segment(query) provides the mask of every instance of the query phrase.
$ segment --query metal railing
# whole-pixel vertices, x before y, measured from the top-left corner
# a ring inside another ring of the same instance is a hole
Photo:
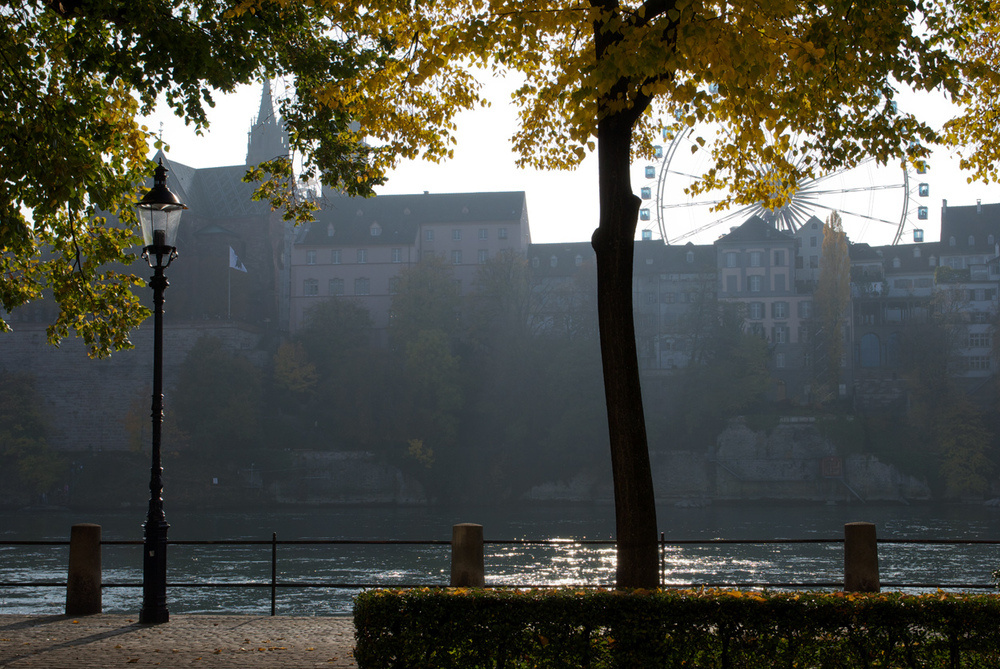
[[[169,540],[169,546],[270,546],[270,580],[236,581],[167,582],[170,588],[257,588],[269,590],[271,616],[276,614],[277,590],[318,588],[358,590],[385,587],[402,588],[425,587],[444,587],[448,584],[321,581],[280,580],[278,569],[278,546],[452,546],[449,540],[349,540],[339,539],[279,540],[274,532],[270,540]],[[658,540],[660,559],[660,585],[667,585],[667,548],[684,546],[844,544],[843,539],[667,539],[662,532]],[[669,587],[812,589],[842,588],[844,581],[796,581],[792,582],[756,581],[693,581],[689,583],[670,583]],[[512,539],[483,541],[484,546],[539,546],[552,548],[603,547],[616,546],[615,540],[549,540]],[[904,582],[882,582],[881,587],[894,590],[917,589],[986,590],[996,589],[996,584],[951,582],[944,583]],[[1000,546],[1000,540],[904,539],[879,539],[878,544],[936,545],[957,546],[985,545]],[[34,581],[0,581],[0,588],[67,587],[67,581],[38,580]],[[60,540],[3,540],[0,546],[45,547],[68,547],[71,542]],[[563,587],[542,583],[505,583],[486,587],[537,588]],[[102,540],[100,546],[143,546],[143,540]],[[112,582],[101,582],[101,588],[142,588],[142,582]],[[572,585],[583,588],[614,586],[610,578],[607,583]]]

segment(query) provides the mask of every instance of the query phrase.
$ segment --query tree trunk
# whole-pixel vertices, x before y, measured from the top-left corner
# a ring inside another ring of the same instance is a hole
[[[629,115],[609,115],[598,123],[598,141],[600,219],[592,240],[597,260],[598,317],[609,428],[616,513],[617,561],[616,583],[618,588],[654,588],[659,585],[656,512],[639,377],[632,303],[633,250],[640,200],[632,191],[630,181],[630,148],[633,120]]]

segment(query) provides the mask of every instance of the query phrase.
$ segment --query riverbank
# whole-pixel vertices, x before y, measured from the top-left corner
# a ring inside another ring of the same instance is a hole
[[[128,664],[138,667],[156,666],[162,669],[198,667],[236,667],[250,669],[258,667],[273,669],[321,667],[339,669],[353,668],[354,629],[352,617],[288,617],[193,615],[173,615],[168,623],[154,626],[139,625],[136,616],[102,614],[82,617],[0,615],[0,669],[97,669]]]

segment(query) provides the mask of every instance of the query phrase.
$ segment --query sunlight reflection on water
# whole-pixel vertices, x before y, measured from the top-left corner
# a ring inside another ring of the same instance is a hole
[[[842,522],[864,519],[877,523],[880,538],[998,538],[1000,512],[972,507],[940,510],[901,508],[804,509],[720,508],[662,512],[661,521],[674,538],[840,538]],[[314,513],[218,514],[188,528],[181,517],[171,539],[269,539],[272,527],[283,529],[281,539],[357,538],[441,539],[449,534],[451,521],[469,519],[470,512],[455,513],[438,510],[353,509],[345,511],[319,510]],[[843,577],[843,553],[841,544],[756,544],[668,545],[664,550],[665,584],[677,587],[721,582],[768,583],[839,582]],[[450,577],[450,548],[446,545],[304,545],[278,546],[278,582],[401,585],[444,585]],[[262,588],[168,588],[171,613],[270,613],[271,546],[173,545],[169,548],[168,579],[171,583],[253,581]],[[613,545],[580,544],[565,540],[553,545],[498,543],[484,547],[488,585],[613,585],[616,560]],[[990,572],[998,566],[998,546],[980,545],[961,546],[880,544],[880,569],[883,583],[956,582],[989,584]],[[483,521],[486,538],[609,537],[603,509],[539,509],[524,510],[517,523],[500,517]],[[0,545],[0,582],[64,581],[69,548],[62,546],[25,547]],[[349,613],[358,588],[280,587],[277,593],[277,613],[287,615],[328,615]],[[0,588],[0,613],[57,614],[64,609],[64,591],[58,587]],[[0,539],[65,539],[74,517],[0,515]],[[141,582],[141,548],[135,545],[106,546],[102,558],[105,583]],[[137,613],[142,596],[139,588],[106,588],[103,608],[110,613]],[[101,519],[106,539],[137,538],[135,518],[121,514]]]

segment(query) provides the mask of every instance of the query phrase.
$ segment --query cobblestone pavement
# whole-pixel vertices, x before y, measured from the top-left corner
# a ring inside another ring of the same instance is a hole
[[[115,667],[208,668],[247,668],[264,667],[276,669],[341,668],[356,667],[353,657],[354,629],[351,617],[292,617],[185,615],[172,615],[168,623],[151,626],[139,625],[136,616],[101,614],[81,617],[0,615],[0,668],[91,669]]]

